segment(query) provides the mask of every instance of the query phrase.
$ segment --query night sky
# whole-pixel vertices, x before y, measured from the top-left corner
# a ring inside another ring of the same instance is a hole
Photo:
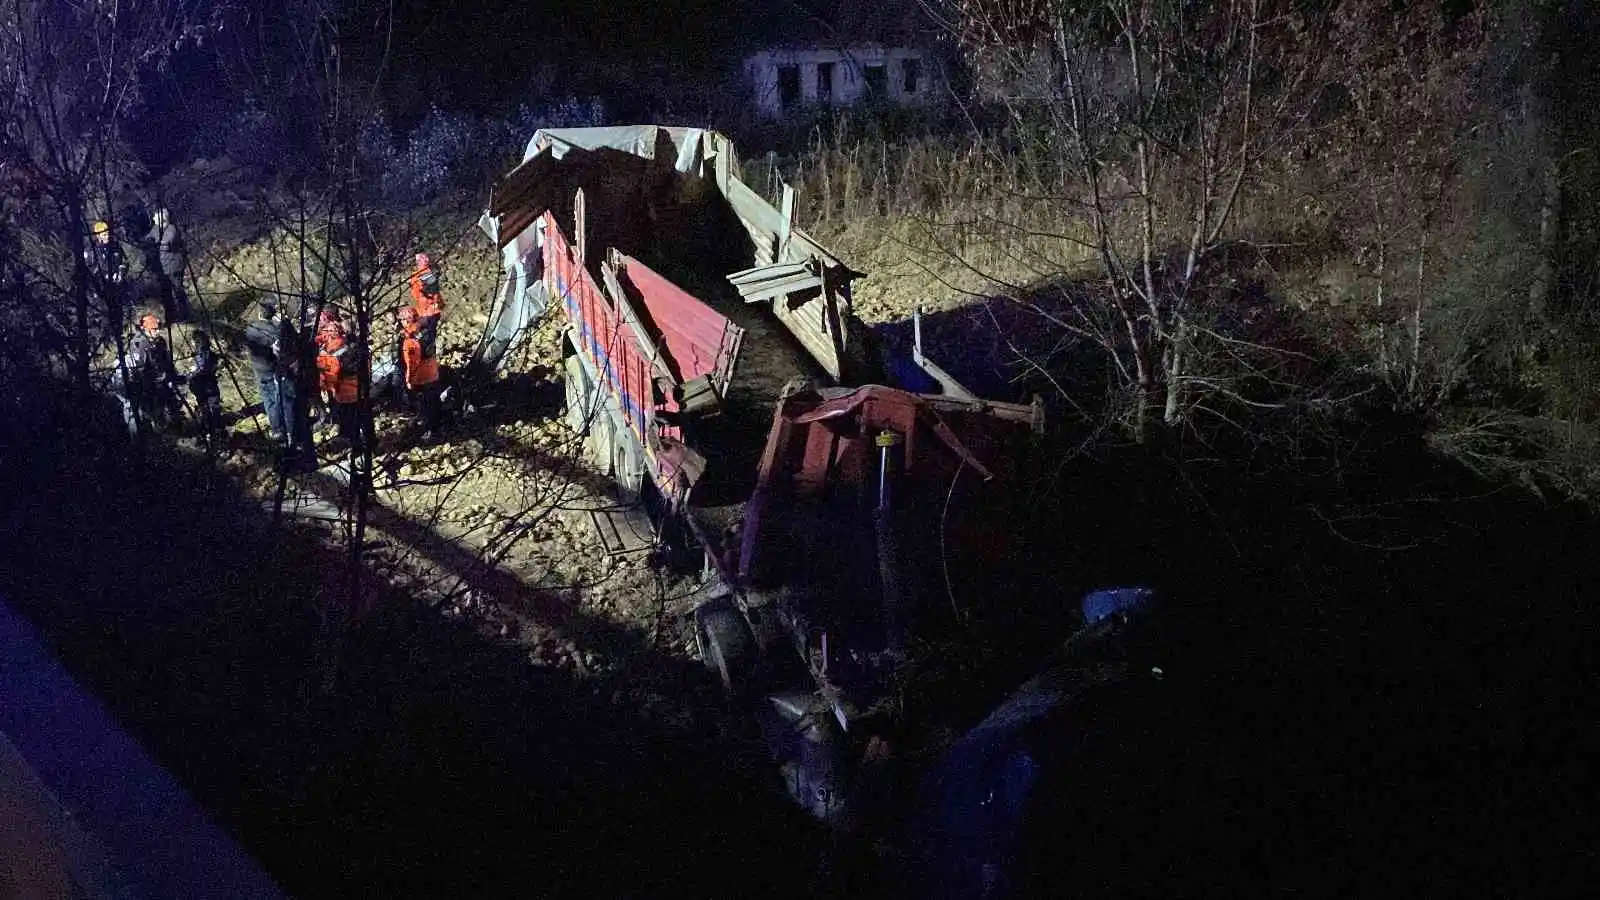
[[[568,80],[597,89],[607,77],[621,88],[636,64],[665,65],[688,74],[711,74],[726,62],[737,35],[751,33],[760,21],[770,21],[771,15],[751,15],[759,7],[783,7],[789,4],[742,0],[611,0],[602,4],[586,0],[490,0],[469,4],[414,1],[396,6],[396,32],[405,71],[395,73],[401,77],[436,83],[464,103],[481,104],[498,92],[523,84],[540,65],[554,65]],[[383,0],[360,0],[362,7],[384,9]],[[370,9],[361,9],[357,18],[372,18]]]

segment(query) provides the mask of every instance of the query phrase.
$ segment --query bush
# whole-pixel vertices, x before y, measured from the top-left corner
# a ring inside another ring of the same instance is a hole
[[[433,107],[397,147],[391,131],[382,116],[372,118],[359,136],[362,158],[370,167],[385,203],[403,205],[432,200],[449,191],[479,190],[520,159],[526,142],[541,128],[596,126],[606,124],[606,110],[598,100],[568,97],[537,105],[524,103],[506,118],[492,118]]]
[[[283,162],[289,152],[290,146],[285,130],[254,95],[247,97],[233,116],[221,140],[221,152],[240,166],[271,168]]]

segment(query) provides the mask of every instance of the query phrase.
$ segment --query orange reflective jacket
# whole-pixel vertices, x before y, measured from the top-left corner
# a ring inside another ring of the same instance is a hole
[[[442,311],[443,299],[440,293],[429,294],[424,291],[423,278],[428,269],[417,269],[410,277],[410,287],[413,299],[413,305],[419,317],[425,318],[440,315]]]
[[[339,364],[337,359],[324,349],[318,354],[316,362],[319,373],[319,389],[326,393],[333,393],[336,389],[339,370]]]
[[[322,390],[333,394],[335,403],[345,404],[357,402],[359,395],[359,374],[354,367],[344,366],[344,358],[348,352],[348,347],[340,340],[328,342],[319,353],[317,361],[319,372],[319,382]]]
[[[403,341],[402,350],[406,385],[408,389],[414,390],[437,381],[439,377],[439,365],[436,357],[425,357],[420,340],[415,335],[407,334]]]

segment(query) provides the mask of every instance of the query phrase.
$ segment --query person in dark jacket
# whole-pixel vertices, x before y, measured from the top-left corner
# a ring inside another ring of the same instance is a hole
[[[167,342],[160,334],[161,322],[153,313],[140,317],[138,330],[129,342],[127,352],[127,365],[132,397],[151,421],[170,426],[182,420],[182,402],[177,392],[178,377]]]
[[[260,302],[258,316],[244,331],[244,341],[252,370],[256,377],[269,432],[273,440],[281,444],[287,440],[291,430],[286,424],[279,384],[279,353],[282,334],[279,323],[279,312],[275,302],[269,299]]]
[[[223,425],[218,370],[219,358],[213,350],[207,332],[197,330],[193,334],[195,356],[186,377],[189,389],[195,399],[205,439],[210,450],[214,453],[224,449],[226,433]]]
[[[311,375],[303,370],[307,342],[288,316],[281,316],[278,322],[279,330],[277,358],[281,424],[286,442],[287,457],[302,468],[315,468],[314,440],[310,426],[308,381]]]
[[[162,301],[169,322],[186,322],[192,319],[189,300],[184,283],[187,265],[186,249],[182,233],[171,221],[169,211],[165,208],[158,208],[153,215],[152,228],[145,240],[154,246],[159,264],[156,274],[162,290]]]
[[[131,305],[127,281],[128,265],[124,251],[112,233],[109,223],[97,220],[92,227],[92,241],[83,251],[85,265],[90,273],[95,291],[100,297],[108,316],[117,320],[118,330],[126,327],[126,315]]]

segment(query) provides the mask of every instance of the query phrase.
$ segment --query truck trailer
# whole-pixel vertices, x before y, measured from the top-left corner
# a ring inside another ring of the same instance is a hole
[[[993,567],[1003,565],[1023,467],[1044,423],[1043,405],[989,402],[966,390],[915,345],[918,391],[893,381],[851,308],[851,284],[863,276],[795,225],[793,188],[770,200],[743,183],[733,143],[716,131],[648,125],[538,131],[517,167],[498,184],[480,226],[502,253],[505,277],[471,367],[485,376],[502,370],[521,335],[551,306],[564,318],[565,414],[595,467],[614,480],[623,499],[640,503],[660,532],[690,544],[701,560],[702,584],[689,608],[701,656],[725,692],[756,707],[791,797],[821,819],[846,826],[860,820],[861,761],[872,754],[912,637],[927,621],[957,621]]]

